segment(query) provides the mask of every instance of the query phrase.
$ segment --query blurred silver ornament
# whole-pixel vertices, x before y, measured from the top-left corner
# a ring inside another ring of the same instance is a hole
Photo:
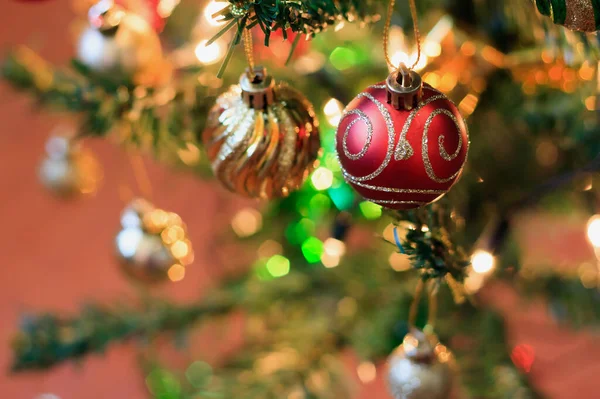
[[[39,171],[39,176],[42,184],[55,194],[66,195],[89,194],[96,192],[102,178],[102,173],[100,165],[96,159],[92,152],[82,147],[81,143],[76,143],[64,136],[51,136],[46,143],[46,157],[42,160]]]
[[[137,280],[149,283],[167,280],[178,281],[185,276],[185,266],[193,261],[193,251],[191,243],[187,236],[186,227],[178,215],[155,207],[147,201],[140,199],[135,199],[123,211],[121,219],[122,230],[116,235],[116,243],[117,255],[127,275]]]
[[[392,353],[388,359],[387,381],[389,390],[394,399],[446,399],[450,397],[453,385],[454,373],[452,369],[453,355],[446,347],[438,342],[435,337],[425,335],[421,330],[413,329],[405,337],[402,344]]]
[[[109,74],[113,79],[120,74],[125,78],[131,78],[135,83],[152,86],[165,83],[171,76],[172,68],[163,55],[162,46],[157,33],[145,19],[135,13],[127,11],[110,1],[102,0],[90,8],[89,17],[90,26],[81,34],[77,47],[77,56],[81,62],[95,72]]]

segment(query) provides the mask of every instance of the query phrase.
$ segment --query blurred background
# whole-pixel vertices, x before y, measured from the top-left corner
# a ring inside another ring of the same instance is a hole
[[[216,76],[236,29],[225,32],[212,46],[206,42],[226,25],[213,15],[231,4],[200,0],[162,5],[163,11],[151,2],[129,2],[125,8],[144,17],[160,35],[167,62],[152,60],[154,69],[133,74],[133,82],[123,83],[115,74],[99,77],[69,61],[95,45],[84,40],[91,3],[82,0],[4,1],[0,15],[0,46],[5,54],[4,79],[0,84],[0,193],[1,247],[0,310],[0,393],[7,398],[63,399],[80,398],[388,398],[386,359],[408,331],[408,310],[418,278],[407,256],[398,253],[393,226],[411,246],[411,226],[420,223],[418,215],[382,212],[382,208],[359,198],[344,182],[335,159],[334,136],[345,104],[368,85],[385,79],[388,70],[380,50],[385,2],[366,2],[356,24],[341,21],[310,41],[283,40],[281,29],[272,35],[270,48],[263,47],[264,34],[254,27],[254,56],[310,98],[321,123],[322,161],[299,192],[284,200],[262,202],[229,192],[212,176],[199,136],[205,116],[217,95],[236,82],[246,63],[239,45],[221,81]],[[600,313],[598,254],[600,230],[597,190],[599,165],[597,37],[565,30],[527,2],[417,1],[424,49],[418,69],[425,80],[452,98],[470,126],[470,160],[461,180],[447,198],[432,207],[434,216],[447,215],[453,228],[430,225],[453,254],[447,265],[460,263],[458,252],[474,262],[458,282],[473,299],[457,305],[445,283],[441,289],[436,333],[456,356],[459,369],[451,396],[458,398],[597,398],[600,345],[595,329]],[[143,197],[186,229],[180,256],[171,247],[169,270],[153,265],[150,271],[122,266],[128,247],[126,208],[142,214],[135,197]],[[74,135],[84,135],[79,166],[86,172],[84,184],[67,196],[54,184],[64,165],[55,163]],[[176,135],[131,116],[136,104],[118,101],[119,96],[139,97],[139,87],[157,87],[170,79],[174,71],[182,90],[175,95],[155,90],[149,119],[168,120]],[[414,61],[416,54],[408,5],[400,1],[392,20],[390,47],[393,61]],[[133,48],[152,48],[154,41],[140,38]],[[163,103],[178,105],[163,111]]]

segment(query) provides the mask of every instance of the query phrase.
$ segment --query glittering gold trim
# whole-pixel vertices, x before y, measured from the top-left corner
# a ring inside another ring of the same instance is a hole
[[[595,24],[595,15],[593,6],[591,0],[566,0],[566,14],[564,26],[570,29],[581,31],[592,32],[597,30]]]
[[[429,90],[435,94],[420,102],[417,107],[411,110],[400,133],[396,149],[392,152],[395,140],[394,124],[388,111],[383,104],[367,92],[359,93],[358,98],[365,97],[375,104],[386,122],[388,138],[388,149],[381,165],[371,174],[361,177],[352,175],[340,163],[342,172],[346,180],[357,186],[372,190],[393,193],[436,195],[444,194],[447,190],[407,189],[402,189],[390,187],[385,187],[368,184],[365,182],[379,175],[390,163],[392,153],[396,161],[406,160],[412,155],[413,151],[406,138],[413,121],[422,108],[438,100],[445,100],[450,101],[444,94],[433,88],[427,87],[424,89]],[[358,160],[365,155],[372,141],[373,127],[372,123],[368,116],[361,110],[350,110],[345,113],[343,118],[353,115],[359,115],[346,128],[343,135],[342,143],[344,155],[350,160]],[[455,159],[460,153],[464,144],[458,119],[450,110],[443,108],[433,110],[427,120],[422,133],[422,158],[427,175],[436,183],[445,183],[457,177],[466,162],[466,158],[458,171],[450,177],[445,179],[438,177],[433,170],[428,153],[428,137],[429,129],[434,117],[443,114],[451,118],[454,122],[457,128],[459,136],[459,142],[457,148],[453,154],[448,154],[443,144],[445,137],[439,136],[438,143],[440,155],[446,162]],[[365,145],[359,153],[353,154],[347,149],[347,140],[352,126],[359,121],[364,121],[367,127],[367,137]],[[386,89],[386,85],[373,85],[368,89]],[[467,141],[467,152],[470,143]]]
[[[342,170],[347,174],[352,176],[353,179],[359,181],[364,181],[369,180],[381,174],[390,162],[392,157],[395,138],[395,130],[393,121],[389,112],[383,103],[378,100],[369,93],[367,92],[360,92],[357,97],[360,98],[366,98],[373,102],[380,112],[386,124],[388,139],[388,144],[385,157],[381,165],[373,172],[365,176],[358,177],[350,174],[342,167]],[[345,113],[344,118],[345,118],[349,115],[351,111]]]
[[[395,200],[381,200],[365,198],[372,202],[379,204],[392,205],[414,205],[421,206],[427,204],[428,202],[417,201]]]
[[[433,111],[426,120],[423,132],[422,141],[422,156],[426,172],[432,180],[438,183],[445,183],[457,177],[461,171],[466,161],[466,156],[461,167],[453,174],[447,178],[440,178],[435,173],[429,158],[428,149],[428,137],[430,125],[435,117],[442,114],[448,116],[454,123],[457,128],[459,140],[455,153],[451,155],[448,154],[443,147],[443,136],[440,136],[439,144],[440,156],[447,161],[450,161],[456,158],[462,149],[463,141],[458,120],[452,112],[444,108],[440,108]]]
[[[349,181],[358,186],[372,190],[393,193],[417,194],[434,195],[439,195],[444,194],[447,190],[423,189],[404,189],[388,187],[384,187],[372,185],[360,182],[353,180],[350,176],[343,172],[344,177]]]
[[[373,131],[373,127],[372,123],[368,117],[363,111],[355,109],[347,112],[345,116],[353,115],[357,115],[357,118],[351,121],[347,126],[344,132],[342,143],[343,149],[345,156],[352,160],[358,160],[364,156],[368,150],[372,141]],[[366,141],[364,146],[358,153],[354,154],[350,152],[347,146],[347,141],[350,130],[359,120],[365,123],[367,127],[367,136]]]

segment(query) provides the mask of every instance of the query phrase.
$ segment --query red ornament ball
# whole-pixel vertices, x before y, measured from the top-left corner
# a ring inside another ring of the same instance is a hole
[[[455,105],[443,94],[427,84],[423,83],[421,99],[413,110],[395,109],[388,101],[386,81],[368,88],[349,103],[339,124],[336,136],[336,148],[344,177],[349,184],[366,199],[385,207],[393,209],[412,209],[431,203],[445,194],[458,179],[465,164],[469,145],[467,126]]]

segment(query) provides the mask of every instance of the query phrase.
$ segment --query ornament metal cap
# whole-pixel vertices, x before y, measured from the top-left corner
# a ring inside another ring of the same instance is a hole
[[[88,12],[88,19],[91,25],[103,34],[103,35],[110,36],[115,34],[125,14],[124,9],[112,3],[111,1],[101,0],[90,8]]]
[[[272,77],[267,74],[266,68],[262,67],[256,67],[253,69],[247,68],[245,73],[240,78],[240,86],[242,90],[242,97],[244,101],[250,108],[257,109],[264,109],[268,106],[274,103],[275,99],[275,92],[274,94],[275,83]]]
[[[397,70],[389,75],[386,82],[387,90],[387,102],[392,105],[395,109],[399,110],[403,109],[408,110],[414,109],[422,96],[422,80],[419,74],[416,72],[407,68],[403,62]]]

